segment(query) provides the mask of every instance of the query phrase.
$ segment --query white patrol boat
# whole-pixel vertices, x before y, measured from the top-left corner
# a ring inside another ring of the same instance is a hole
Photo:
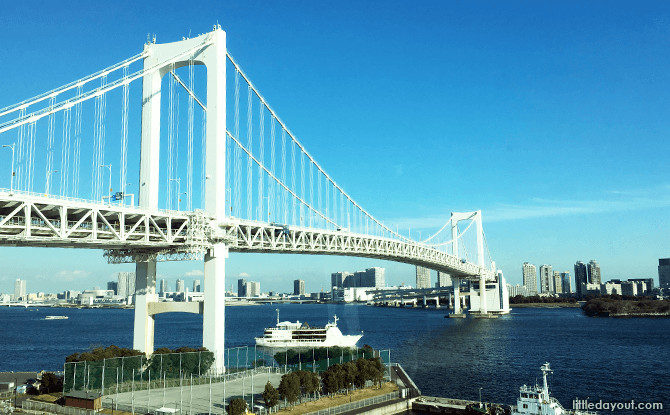
[[[343,335],[337,325],[338,318],[334,315],[334,322],[330,322],[324,327],[311,327],[305,322],[301,323],[297,320],[295,323],[287,321],[283,322],[279,322],[279,311],[277,308],[277,325],[274,327],[266,328],[263,337],[255,337],[256,346],[279,348],[297,348],[330,347],[336,346],[343,347],[355,347],[357,342],[363,336],[363,332],[359,335]]]
[[[558,400],[550,396],[548,389],[547,378],[547,374],[552,372],[549,363],[545,363],[541,368],[543,375],[543,384],[541,388],[537,383],[534,387],[523,385],[520,389],[520,394],[517,400],[517,406],[512,408],[512,415],[597,415],[597,413],[577,410],[573,409],[567,410],[562,406]]]

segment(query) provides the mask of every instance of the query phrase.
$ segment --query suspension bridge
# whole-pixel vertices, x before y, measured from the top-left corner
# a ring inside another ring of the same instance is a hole
[[[443,228],[425,240],[415,240],[384,224],[356,202],[312,156],[281,119],[226,48],[226,33],[218,26],[208,33],[171,43],[146,42],[141,53],[98,72],[35,97],[0,109],[0,143],[4,149],[0,173],[0,246],[100,249],[109,263],[136,263],[136,281],[134,347],[149,354],[153,352],[153,316],[158,312],[181,311],[203,313],[203,346],[217,354],[224,350],[225,262],[230,252],[282,253],[368,257],[407,263],[451,274],[458,294],[459,279],[478,281],[483,295],[487,281],[494,281],[496,269],[486,246],[480,212],[453,213]],[[204,260],[204,305],[157,306],[156,262],[178,260]],[[480,312],[487,313],[484,295]],[[5,162],[11,149],[11,166]]]

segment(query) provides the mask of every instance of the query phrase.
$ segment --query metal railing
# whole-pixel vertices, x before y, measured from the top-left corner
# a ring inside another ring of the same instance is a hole
[[[55,413],[67,415],[97,415],[97,411],[93,410],[89,410],[76,408],[68,406],[63,406],[56,404],[35,401],[29,400],[23,401],[23,409]]]
[[[393,392],[378,396],[341,405],[324,409],[306,414],[304,415],[334,415],[354,410],[373,405],[397,399],[400,397],[398,390]]]

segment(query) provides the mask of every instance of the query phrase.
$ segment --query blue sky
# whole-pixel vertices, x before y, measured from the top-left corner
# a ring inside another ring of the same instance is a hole
[[[384,222],[427,235],[445,223],[451,211],[482,210],[485,232],[492,257],[512,284],[521,283],[521,263],[550,264],[558,271],[571,271],[576,260],[600,262],[603,279],[657,277],[658,258],[668,257],[670,121],[669,116],[670,21],[666,2],[529,2],[387,1],[122,2],[100,6],[93,2],[24,2],[5,5],[0,16],[0,39],[4,56],[0,71],[0,108],[81,78],[140,52],[148,34],[155,34],[159,44],[206,32],[218,22],[227,33],[227,47],[281,117],[321,165],[367,210]],[[52,292],[103,286],[118,271],[133,270],[132,266],[107,266],[100,251],[1,248],[0,292],[12,292],[14,278],[27,279],[28,291]],[[308,292],[328,288],[330,272],[385,266],[388,284],[414,283],[414,270],[411,266],[376,260],[336,257],[232,254],[226,265],[229,285],[240,276],[260,282],[262,290],[290,291],[293,278],[305,279]],[[169,280],[201,278],[202,262],[160,263],[158,273]],[[8,187],[11,151],[0,151],[0,187]],[[0,135],[2,145],[16,139]]]

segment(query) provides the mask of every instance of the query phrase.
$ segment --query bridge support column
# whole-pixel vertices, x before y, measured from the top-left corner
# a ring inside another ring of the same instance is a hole
[[[157,301],[156,286],[156,261],[150,262],[142,262],[136,264],[136,281],[134,321],[134,327],[133,348],[143,352],[148,356],[152,354],[154,350],[154,324],[155,320],[153,315],[149,315],[148,308],[150,303]]]
[[[436,308],[440,309],[438,308],[440,308],[439,297],[435,297],[436,304]]]
[[[454,292],[454,314],[461,314],[460,293],[460,279],[456,277],[452,277],[452,281]]]
[[[424,294],[423,299],[423,308],[426,308],[427,306],[427,298]]]
[[[480,289],[480,315],[484,315],[487,314],[486,293],[486,283],[485,276],[481,274],[479,283]]]
[[[228,248],[223,242],[215,245],[205,257],[204,264],[204,301],[203,324],[203,346],[213,353],[215,358],[215,363],[211,370],[218,374],[225,370],[224,363],[225,306],[225,261],[228,256]]]

